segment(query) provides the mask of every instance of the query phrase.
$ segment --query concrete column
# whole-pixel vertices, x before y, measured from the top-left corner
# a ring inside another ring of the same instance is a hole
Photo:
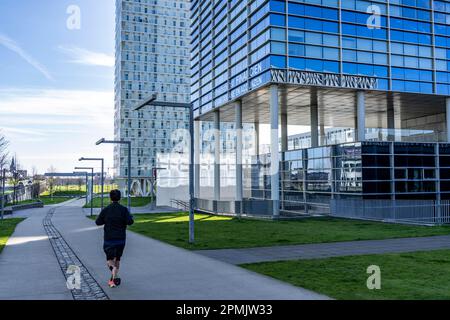
[[[214,172],[214,200],[216,201],[220,201],[220,170],[221,154],[220,149],[221,151],[221,146],[220,123],[220,112],[221,111],[217,110],[214,113],[214,127],[215,149]]]
[[[447,131],[447,142],[449,142],[450,144],[450,98],[447,98],[446,101],[446,113]]]
[[[356,121],[357,125],[356,128],[357,136],[356,134],[357,141],[365,141],[365,131],[366,127],[365,114],[365,92],[363,91],[358,91],[357,94],[357,107],[356,105],[357,113],[357,117]]]
[[[326,136],[325,127],[323,123],[321,123],[320,126],[320,145],[323,146],[325,145],[327,141],[326,140]]]
[[[286,111],[285,113],[282,113],[280,119],[281,117],[281,151],[283,152],[288,151],[288,119]]]
[[[396,130],[395,121],[395,114],[393,97],[390,93],[388,96],[387,103],[387,121],[388,137],[388,141],[395,141],[395,128]]]
[[[241,214],[242,212],[243,190],[242,162],[243,162],[242,158],[243,146],[243,134],[242,111],[242,103],[243,102],[239,101],[235,103],[235,117],[236,139],[236,202],[238,202],[238,208],[235,208],[239,211],[236,213]]]
[[[194,171],[195,175],[194,177],[194,181],[195,193],[194,191],[195,198],[200,198],[200,157],[201,151],[200,147],[202,143],[201,144],[200,135],[200,122],[198,121],[194,121]]]
[[[311,88],[310,108],[310,112],[311,134],[311,147],[314,148],[319,146],[319,130],[318,107],[318,100],[317,89],[313,88],[312,90]]]
[[[285,108],[286,105],[284,103],[282,113],[280,118],[281,120],[281,150],[283,154],[282,155],[281,161],[282,161],[280,169],[282,172],[286,171],[284,164],[285,155],[284,153],[288,151],[288,119],[287,112]],[[283,201],[280,201],[281,207],[284,211],[284,206],[285,202],[284,202],[285,197],[283,185],[281,185],[281,198]],[[282,176],[280,173],[280,181],[281,179],[282,181],[284,173]],[[285,92],[282,96],[286,96]]]
[[[277,85],[272,85],[270,88],[270,108],[271,130],[271,196],[273,203],[273,216],[278,217],[280,212],[279,207],[280,198],[279,191],[279,91]]]
[[[259,156],[260,150],[260,125],[258,121],[256,124],[255,122],[255,155],[258,156]]]

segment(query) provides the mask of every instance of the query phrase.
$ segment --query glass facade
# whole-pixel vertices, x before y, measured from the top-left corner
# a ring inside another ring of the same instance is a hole
[[[446,95],[450,93],[450,1],[436,0],[379,0],[375,1],[355,0],[255,0],[201,1],[192,1],[191,99],[196,117],[271,82],[270,69],[293,69],[333,74],[376,77],[378,90]]]
[[[330,208],[330,201],[355,199],[370,200],[450,200],[450,144],[420,143],[359,142],[324,147],[290,151],[281,154],[282,158],[280,165],[280,181],[281,209],[286,212],[309,211],[327,212]],[[253,165],[244,167],[244,189],[248,198],[259,199],[270,199],[270,155],[260,155]]]
[[[139,103],[156,93],[158,94],[157,101],[188,104],[190,99],[189,80],[189,0],[168,1],[156,0],[116,0],[116,59],[115,82],[115,140],[132,140],[132,177],[148,177],[152,175],[152,169],[156,164],[157,153],[169,153],[176,142],[171,138],[176,129],[189,129],[189,112],[186,108],[161,105],[148,107],[138,112],[132,111]],[[115,170],[118,177],[127,176],[127,147],[117,146],[114,153]]]

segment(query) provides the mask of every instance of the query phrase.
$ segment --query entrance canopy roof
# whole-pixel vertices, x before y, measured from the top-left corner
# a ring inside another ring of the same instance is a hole
[[[356,90],[336,88],[322,88],[302,87],[291,85],[279,85],[279,108],[281,113],[287,113],[288,125],[310,125],[310,103],[312,90],[317,90],[319,119],[320,123],[328,127],[354,127],[356,112]],[[395,119],[403,121],[438,114],[445,113],[446,96],[406,93],[397,93],[377,91],[366,91],[366,123],[368,127],[374,127],[386,122],[386,114],[389,104],[394,105]],[[248,94],[242,98],[243,123],[270,123],[269,103],[270,99],[270,87],[266,86]],[[232,103],[220,107],[222,122],[235,122],[234,107]],[[213,111],[199,117],[200,121],[213,121]]]

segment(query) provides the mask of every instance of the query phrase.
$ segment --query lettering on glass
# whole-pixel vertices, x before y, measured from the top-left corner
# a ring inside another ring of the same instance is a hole
[[[337,87],[357,89],[365,89],[370,90],[377,89],[378,86],[378,82],[376,78],[361,76],[341,75],[312,72],[291,70],[287,71],[285,70],[271,69],[271,81],[277,83],[286,83],[300,85],[331,87]]]

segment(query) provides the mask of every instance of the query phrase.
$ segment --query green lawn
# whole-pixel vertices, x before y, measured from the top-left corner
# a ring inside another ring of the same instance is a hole
[[[397,299],[402,300],[450,299],[450,250],[396,254],[354,256],[313,260],[306,260],[252,264],[241,266],[248,269],[328,296],[336,299],[351,300]],[[378,265],[381,270],[381,290],[369,290],[366,283],[369,276],[366,269],[372,265]]]
[[[2,221],[0,219],[0,254],[6,244],[8,239],[14,231],[17,225],[25,219],[16,218],[12,218],[10,219],[6,219]]]
[[[450,227],[430,227],[390,224],[352,220],[325,218],[311,218],[299,220],[279,221],[272,221],[243,219],[239,220],[235,218],[204,215],[196,215],[195,233],[196,239],[196,245],[188,245],[188,215],[184,213],[177,214],[135,215],[136,223],[129,230],[181,247],[191,249],[212,249],[253,247],[334,242],[377,239],[415,237],[450,234]]]
[[[71,200],[70,198],[64,197],[56,197],[55,195],[52,199],[50,196],[41,196],[39,200],[43,202],[45,206],[46,205],[51,205],[58,204]]]
[[[84,196],[86,193],[86,185],[84,184],[81,186],[76,185],[60,186],[55,186],[53,190],[53,195],[56,196]],[[108,184],[104,186],[104,188],[105,194],[113,189],[117,189],[119,187],[116,185],[110,184]],[[100,193],[101,191],[101,185],[94,185],[94,193]],[[50,195],[49,191],[46,191],[41,194],[41,196],[46,196]]]
[[[151,198],[149,197],[132,197],[131,200],[131,206],[134,207],[143,207],[151,203]],[[93,205],[94,208],[101,208],[101,199],[99,196],[98,198],[94,198]],[[105,194],[104,201],[105,206],[109,205],[111,202],[108,195],[107,197]],[[127,198],[123,198],[120,202],[122,205],[127,206]],[[91,204],[90,203],[86,205],[85,204],[84,208],[90,208]]]

